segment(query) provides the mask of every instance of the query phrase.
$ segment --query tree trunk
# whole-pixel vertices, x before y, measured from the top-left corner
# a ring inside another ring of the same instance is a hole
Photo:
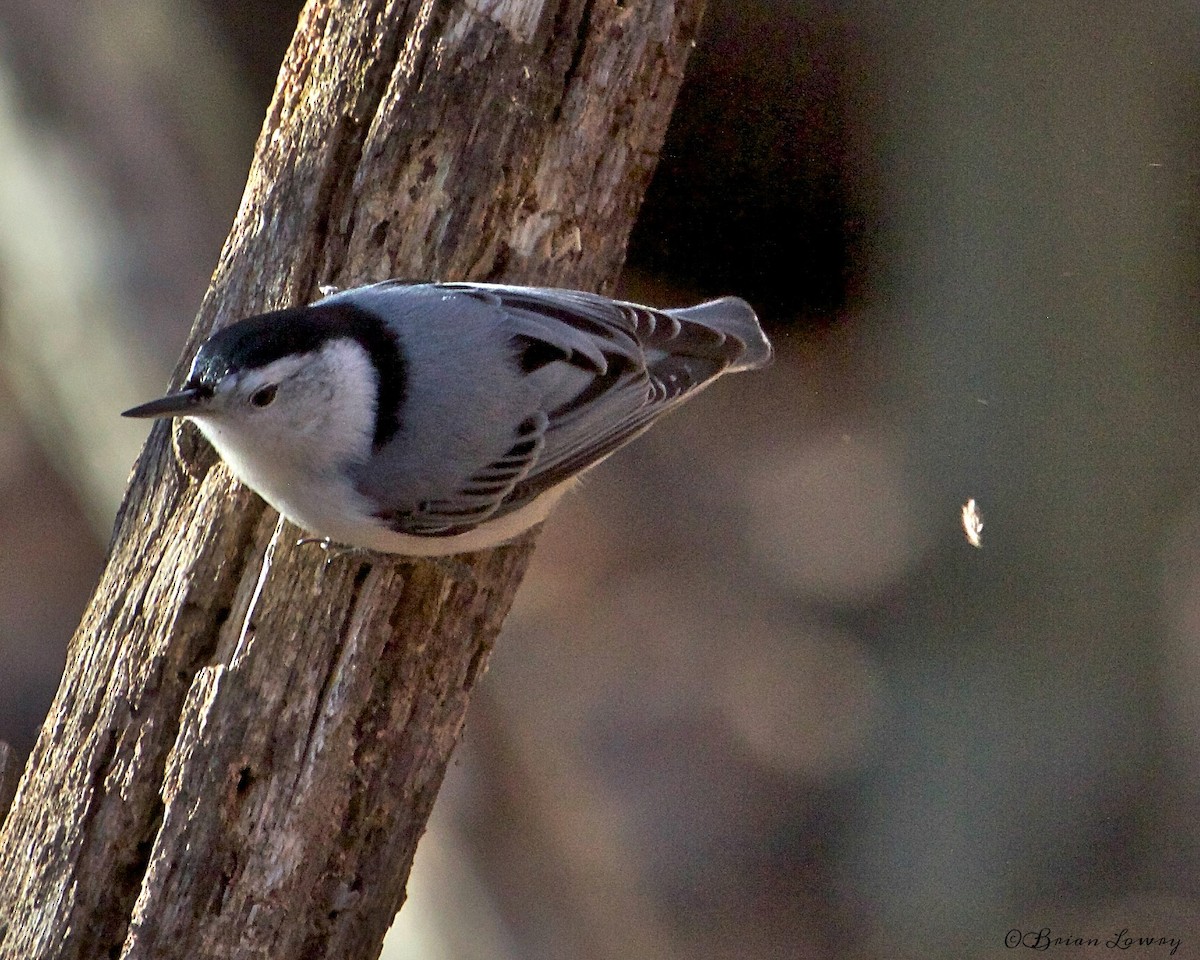
[[[324,556],[234,481],[191,427],[155,426],[117,520],[108,566],[71,646],[65,675],[0,836],[0,958],[191,958],[196,957],[374,957],[403,893],[416,845],[461,727],[467,701],[524,570],[533,539],[463,559],[474,579],[431,565]],[[392,276],[491,279],[598,288],[612,282],[656,157],[699,19],[702,0],[423,0],[313,0],[303,14],[263,129],[243,202],[184,357],[208,331],[237,317],[310,299],[320,281],[345,286]]]

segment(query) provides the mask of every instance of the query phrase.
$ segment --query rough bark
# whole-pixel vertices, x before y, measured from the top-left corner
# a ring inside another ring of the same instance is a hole
[[[154,428],[118,518],[108,566],[70,649],[66,673],[0,836],[0,958],[373,957],[403,893],[416,844],[463,722],[467,701],[524,569],[533,539],[466,559],[474,580],[436,567],[323,556],[237,485],[190,428]],[[653,167],[700,15],[701,0],[659,0],[628,6],[620,0],[313,1],[302,16],[264,126],[243,202],[184,356],[215,324],[311,297],[319,281],[346,285],[392,276],[500,279],[602,288],[615,278],[632,221]]]
[[[4,822],[12,802],[21,773],[21,767],[18,756],[11,746],[7,742],[0,741],[0,826]]]

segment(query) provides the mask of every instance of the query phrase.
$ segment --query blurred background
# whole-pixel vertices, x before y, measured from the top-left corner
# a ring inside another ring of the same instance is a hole
[[[1117,932],[1184,940],[1179,956],[1200,955],[1200,428],[1200,11],[1186,2],[863,3],[713,0],[632,246],[622,292],[664,306],[735,292],[756,304],[780,358],[769,372],[727,380],[603,466],[549,523],[472,712],[385,955],[394,960],[687,960],[998,956],[1010,930],[1107,939]],[[230,223],[299,0],[0,0],[0,737],[27,753],[57,682],[66,644],[95,581],[117,503],[146,428],[116,415],[166,384]],[[959,512],[974,497],[985,521],[981,549],[967,544]]]

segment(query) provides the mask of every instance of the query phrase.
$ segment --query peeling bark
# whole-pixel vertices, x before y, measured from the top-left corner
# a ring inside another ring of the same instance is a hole
[[[456,579],[436,565],[325,557],[234,481],[193,429],[154,427],[117,520],[108,565],[71,646],[65,675],[0,836],[0,958],[109,958],[374,956],[402,896],[415,848],[462,725],[467,702],[525,568],[533,539],[463,559],[475,578]],[[661,142],[700,15],[701,0],[661,0],[628,6],[621,0],[313,0],[302,16],[261,135],[243,202],[176,376],[207,331],[241,316],[307,300],[320,282],[346,286],[392,276],[487,279],[604,288],[612,283]]]

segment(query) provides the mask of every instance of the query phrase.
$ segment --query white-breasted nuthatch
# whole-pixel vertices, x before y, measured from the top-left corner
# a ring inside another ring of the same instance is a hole
[[[251,317],[218,330],[200,346],[182,390],[124,412],[142,418],[185,417],[194,421],[238,477],[289,520],[316,536],[360,548],[413,556],[447,555],[500,545],[542,521],[577,477],[647,429],[653,422],[726,372],[757,369],[769,363],[773,351],[748,303],[732,296],[688,308],[660,310],[570,290],[471,283],[410,283],[388,281],[332,294],[310,305]]]

